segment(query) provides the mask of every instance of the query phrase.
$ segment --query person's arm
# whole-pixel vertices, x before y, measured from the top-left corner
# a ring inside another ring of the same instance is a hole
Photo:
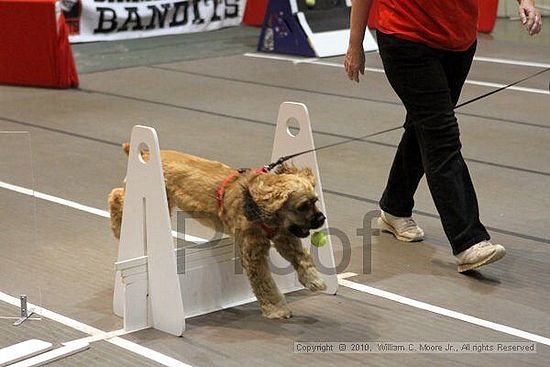
[[[359,73],[364,74],[365,66],[365,58],[363,46],[363,42],[367,25],[369,14],[371,8],[372,0],[353,0],[350,17],[350,37],[349,44],[344,63],[346,72],[349,79],[359,82]]]
[[[517,0],[519,5],[519,9],[518,9],[521,21],[530,35],[534,35],[539,33],[541,29],[542,25],[542,21],[540,12],[536,9],[535,4],[535,0]]]

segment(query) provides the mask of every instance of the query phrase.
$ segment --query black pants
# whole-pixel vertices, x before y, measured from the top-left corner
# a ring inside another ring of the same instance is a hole
[[[390,214],[402,217],[411,216],[414,203],[413,196],[423,175],[426,174],[427,182],[433,199],[441,218],[444,230],[449,240],[455,255],[483,240],[488,240],[490,236],[480,221],[477,199],[467,166],[462,156],[459,128],[454,112],[463,85],[470,68],[475,50],[475,44],[465,52],[454,52],[435,49],[419,43],[412,42],[379,32],[377,36],[380,53],[388,80],[407,110],[404,132],[396,153],[386,188],[380,202],[381,209]]]

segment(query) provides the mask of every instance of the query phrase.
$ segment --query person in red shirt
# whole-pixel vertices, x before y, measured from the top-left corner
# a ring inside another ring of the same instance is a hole
[[[462,156],[459,129],[454,111],[475,54],[478,16],[478,0],[375,0],[371,10],[375,12],[378,47],[387,79],[401,100],[406,110],[405,128],[393,162],[386,187],[380,201],[381,215],[379,222],[381,229],[392,233],[399,239],[405,241],[421,241],[425,233],[412,218],[413,196],[424,173],[433,199],[440,216],[443,227],[458,262],[458,272],[465,272],[501,259],[505,254],[504,246],[490,243],[490,236],[479,218],[478,202],[468,169]],[[373,0],[353,0],[350,18],[350,41],[344,64],[349,79],[359,82],[359,74],[365,74],[365,56],[362,44]],[[521,22],[531,36],[541,31],[541,17],[532,0],[518,0]]]

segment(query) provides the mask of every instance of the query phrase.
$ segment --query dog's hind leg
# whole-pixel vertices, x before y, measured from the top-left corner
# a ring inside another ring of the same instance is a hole
[[[290,318],[292,314],[288,306],[284,297],[278,288],[272,277],[268,262],[270,244],[268,240],[250,233],[241,237],[237,242],[240,246],[243,266],[249,279],[252,289],[259,303],[264,316],[271,319],[277,319]]]
[[[118,239],[120,238],[120,234],[122,218],[123,209],[124,201],[124,188],[116,188],[111,191],[108,197],[108,204],[110,215],[111,228],[115,237]]]
[[[120,235],[123,212],[124,200],[124,196],[125,192],[124,188],[116,188],[111,191],[108,197],[108,204],[110,215],[111,228],[114,235],[117,239],[120,239]],[[168,206],[169,214],[171,215],[173,208],[172,198],[169,192],[167,190],[167,194]]]
[[[290,262],[298,274],[298,278],[301,284],[312,291],[326,290],[326,285],[319,272],[316,268],[312,257],[308,249],[304,248],[300,240],[295,237],[285,236],[274,238],[274,244],[276,249],[286,260]]]

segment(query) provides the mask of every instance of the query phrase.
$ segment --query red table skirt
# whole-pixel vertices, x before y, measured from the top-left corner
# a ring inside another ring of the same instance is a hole
[[[245,12],[243,18],[243,23],[247,25],[254,26],[262,26],[264,18],[267,8],[268,0],[248,0],[246,6]]]
[[[8,84],[62,88],[77,87],[79,82],[70,45],[68,39],[68,30],[65,24],[63,14],[56,20],[54,0],[0,0],[0,22],[2,29],[0,36],[0,83]]]

